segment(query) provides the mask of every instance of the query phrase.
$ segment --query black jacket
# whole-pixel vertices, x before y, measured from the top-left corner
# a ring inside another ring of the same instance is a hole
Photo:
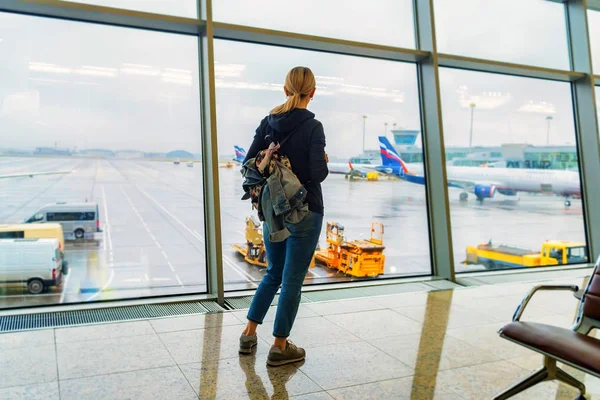
[[[278,143],[290,133],[294,134],[279,148],[279,154],[287,156],[291,163],[293,171],[307,191],[306,203],[311,211],[323,215],[324,209],[321,182],[329,175],[325,153],[326,142],[322,123],[315,119],[313,113],[305,109],[297,109],[281,114],[271,114],[264,118],[257,129],[255,135],[244,162],[254,157],[262,150],[267,148],[271,139]]]

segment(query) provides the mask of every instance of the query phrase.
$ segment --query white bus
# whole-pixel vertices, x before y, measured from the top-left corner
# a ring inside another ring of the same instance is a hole
[[[60,203],[46,205],[41,208],[32,216],[24,221],[26,223],[59,223],[63,229],[65,239],[95,239],[95,232],[101,232],[98,205],[95,203]]]

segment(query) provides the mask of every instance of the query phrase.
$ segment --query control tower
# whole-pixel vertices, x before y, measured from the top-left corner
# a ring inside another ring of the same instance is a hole
[[[417,138],[421,131],[417,130],[401,129],[397,129],[391,131],[393,135],[393,143],[398,151],[407,150],[405,149],[417,147],[415,146]]]

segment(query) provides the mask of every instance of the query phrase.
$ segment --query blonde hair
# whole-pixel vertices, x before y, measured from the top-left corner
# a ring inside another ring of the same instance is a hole
[[[299,105],[300,101],[310,94],[316,86],[316,82],[315,77],[311,70],[307,67],[298,66],[291,69],[286,76],[285,84],[285,88],[288,92],[288,97],[286,102],[274,108],[270,112],[270,114],[279,114],[287,112],[295,108]]]

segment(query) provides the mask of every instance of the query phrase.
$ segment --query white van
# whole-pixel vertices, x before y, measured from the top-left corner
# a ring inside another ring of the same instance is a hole
[[[58,223],[62,226],[65,239],[95,239],[94,232],[101,232],[98,205],[95,203],[70,203],[60,202],[58,203],[46,205],[41,208],[32,216],[24,221],[26,223],[44,223],[53,222]]]
[[[67,262],[63,260],[62,254],[59,248],[59,241],[55,239],[1,239],[0,244],[0,283],[7,284],[21,284],[26,285],[28,292],[32,294],[39,294],[49,287],[58,285],[62,282],[63,276],[68,274],[68,267]]]

